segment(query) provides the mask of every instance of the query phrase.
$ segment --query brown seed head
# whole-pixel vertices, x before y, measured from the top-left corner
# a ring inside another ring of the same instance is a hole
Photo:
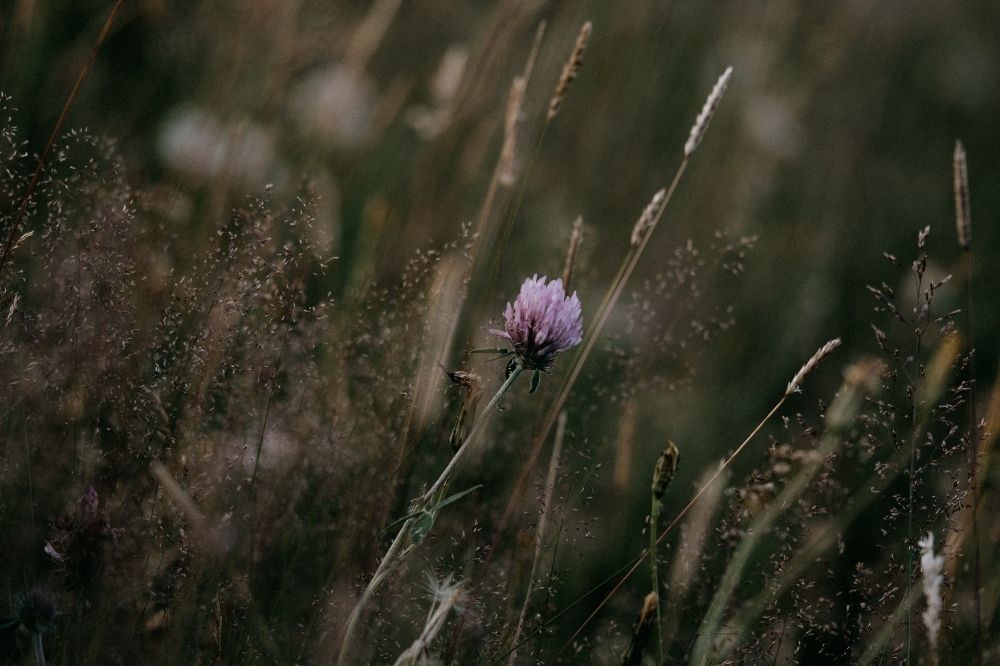
[[[674,442],[668,440],[668,444],[658,459],[655,467],[652,484],[652,491],[653,495],[657,500],[662,498],[669,484],[675,475],[679,458],[679,452]]]
[[[561,77],[550,100],[549,107],[546,117],[546,122],[553,120],[557,114],[570,85],[577,75],[583,63],[583,55],[589,41],[592,31],[592,23],[588,21],[582,25],[573,50],[563,69]]]
[[[785,395],[786,397],[800,390],[802,383],[807,375],[828,355],[841,343],[841,338],[835,338],[822,346],[800,369],[789,383],[786,389]]]
[[[637,247],[641,244],[643,239],[654,224],[659,216],[664,206],[666,191],[665,189],[659,189],[654,195],[643,211],[633,228],[630,240],[632,246]]]

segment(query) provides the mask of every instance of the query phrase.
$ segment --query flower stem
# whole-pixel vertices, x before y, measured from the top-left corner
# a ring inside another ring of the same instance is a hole
[[[404,522],[351,613],[347,623],[337,662],[338,666],[348,663],[353,637],[363,610],[393,567],[401,563],[412,548],[403,548],[414,518],[410,518]],[[471,431],[438,478],[427,492],[419,498],[418,503],[425,511],[445,486],[459,463],[471,447],[473,440],[478,436],[488,419],[489,415],[525,369],[520,363],[514,369],[489,402],[473,425]]]
[[[33,646],[36,666],[45,666],[46,664],[44,653],[42,634],[39,630],[33,633]]]

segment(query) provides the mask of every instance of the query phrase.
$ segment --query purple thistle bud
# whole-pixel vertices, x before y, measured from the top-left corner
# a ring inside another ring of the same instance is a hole
[[[561,279],[549,282],[547,277],[536,275],[523,283],[518,296],[513,305],[508,302],[504,315],[505,331],[492,330],[493,334],[509,339],[513,345],[513,350],[525,368],[546,371],[550,370],[557,354],[578,345],[582,338],[582,320],[581,305],[576,293],[567,297]]]

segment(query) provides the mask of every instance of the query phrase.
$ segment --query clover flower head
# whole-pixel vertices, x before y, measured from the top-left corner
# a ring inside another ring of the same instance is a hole
[[[579,344],[582,338],[582,315],[580,302],[575,292],[567,297],[561,279],[549,281],[547,277],[535,276],[524,281],[514,304],[508,303],[504,313],[505,330],[492,332],[511,341],[514,353],[526,369],[547,371],[552,368],[556,355]]]

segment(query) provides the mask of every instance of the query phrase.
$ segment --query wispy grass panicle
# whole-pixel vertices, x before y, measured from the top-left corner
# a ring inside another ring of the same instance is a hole
[[[558,83],[550,100],[546,117],[546,122],[551,122],[557,115],[570,86],[583,64],[583,57],[592,33],[592,21],[586,21],[581,27],[577,37],[576,42],[568,60],[564,66]]]
[[[730,65],[719,78],[706,100],[691,129],[684,147],[685,158],[691,156],[702,140],[728,86],[734,70]]]

